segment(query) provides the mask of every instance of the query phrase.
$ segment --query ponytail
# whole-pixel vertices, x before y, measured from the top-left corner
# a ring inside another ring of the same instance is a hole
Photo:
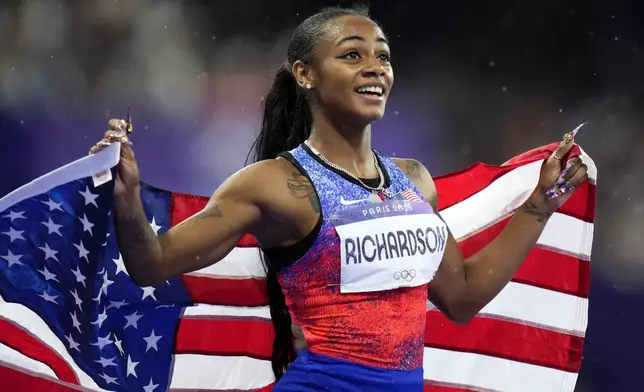
[[[263,116],[261,131],[254,142],[247,160],[258,161],[276,158],[279,153],[293,149],[303,142],[309,137],[312,120],[312,116],[303,91],[296,81],[288,65],[284,65],[279,68],[272,86],[264,101]],[[291,326],[291,318],[276,272],[264,262],[267,278],[267,292],[271,317],[275,332],[271,362],[272,368],[277,380],[282,377],[288,366],[295,356],[295,352]]]

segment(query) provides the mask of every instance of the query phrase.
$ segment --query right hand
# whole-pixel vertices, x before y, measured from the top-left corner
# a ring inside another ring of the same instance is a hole
[[[111,119],[109,122],[109,129],[104,133],[104,138],[91,148],[89,153],[94,154],[117,142],[121,142],[120,157],[115,183],[114,194],[115,202],[124,201],[128,204],[126,200],[139,197],[140,186],[139,181],[140,181],[139,170],[131,143],[128,138],[126,132],[127,124],[125,120],[117,119]]]

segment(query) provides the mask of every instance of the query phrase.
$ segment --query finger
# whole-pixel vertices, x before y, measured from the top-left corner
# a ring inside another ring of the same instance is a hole
[[[111,119],[108,124],[109,126],[109,130],[114,131],[124,132],[128,124],[124,121],[126,120],[118,119]]]
[[[546,192],[546,196],[551,199],[558,197],[565,193],[571,192],[578,187],[588,180],[587,167],[585,164],[581,164],[574,174],[572,175],[570,179],[560,186],[556,185],[552,187]]]
[[[573,187],[576,188],[583,184],[587,179],[588,178],[587,167],[585,164],[582,164],[572,177],[567,181],[567,184],[569,184]]]
[[[582,166],[583,162],[579,157],[575,157],[568,160],[566,165],[562,171],[559,177],[555,183],[555,186],[560,186],[567,182],[578,170]]]
[[[103,139],[98,142],[90,149],[89,154],[94,154],[102,150],[112,144],[112,141],[105,139]]]
[[[574,138],[573,133],[569,133],[565,135],[563,139],[549,158],[546,163],[552,166],[557,165],[561,166],[561,161],[570,151],[574,145]]]

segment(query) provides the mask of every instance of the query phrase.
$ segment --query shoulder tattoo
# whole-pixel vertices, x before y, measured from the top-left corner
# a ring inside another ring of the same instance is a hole
[[[408,160],[405,164],[405,168],[403,171],[408,178],[413,181],[422,181],[421,165],[418,161],[414,160]]]
[[[307,178],[302,174],[296,171],[295,170],[287,180],[287,188],[289,189],[291,196],[292,196],[298,199],[308,199],[313,209],[316,213],[320,212],[320,208],[316,193],[314,188]]]

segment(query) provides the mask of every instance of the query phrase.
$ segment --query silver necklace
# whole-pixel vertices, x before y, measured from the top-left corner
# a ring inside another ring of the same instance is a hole
[[[355,180],[365,188],[372,192],[372,196],[376,196],[373,201],[377,198],[377,201],[381,201],[377,194],[381,192],[388,197],[391,197],[391,194],[389,190],[385,188],[385,177],[381,169],[374,152],[372,151],[372,155],[375,167],[378,173],[380,181],[378,187],[373,187],[369,186],[363,182],[360,178],[354,175],[340,166],[330,161],[316,149],[312,146],[308,139],[304,143],[310,148],[312,152],[316,155],[324,162],[328,165],[337,170],[340,171]]]

